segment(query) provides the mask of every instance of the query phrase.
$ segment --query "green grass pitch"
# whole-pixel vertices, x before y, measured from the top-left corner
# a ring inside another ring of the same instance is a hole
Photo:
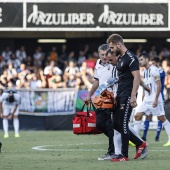
[[[133,156],[135,152],[135,147],[129,147],[129,154],[130,162],[121,162],[115,163],[108,161],[99,161],[96,159],[106,153],[107,149],[108,140],[103,134],[97,135],[75,135],[70,131],[20,131],[20,138],[14,138],[14,134],[11,130],[9,139],[4,139],[2,130],[0,133],[0,140],[3,144],[2,151],[0,154],[0,170],[12,169],[15,170],[81,170],[170,170],[170,147],[163,147],[162,145],[167,142],[167,136],[164,129],[161,134],[161,138],[160,142],[155,142],[154,139],[155,135],[155,131],[153,130],[148,132],[149,152],[148,156],[145,160],[140,159],[134,160]]]

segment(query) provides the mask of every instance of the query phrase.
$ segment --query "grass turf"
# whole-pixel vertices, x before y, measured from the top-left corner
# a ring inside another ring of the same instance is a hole
[[[37,170],[41,169],[46,170],[103,170],[141,170],[170,170],[170,147],[163,147],[162,145],[167,142],[167,136],[164,129],[161,134],[161,138],[160,142],[155,142],[154,139],[155,135],[155,131],[149,131],[148,134],[149,150],[149,154],[147,158],[143,160],[139,158],[136,160],[132,159],[135,152],[135,147],[129,147],[129,154],[130,162],[121,162],[115,163],[108,161],[98,161],[97,158],[103,155],[107,152],[107,146],[108,142],[106,137],[103,134],[99,135],[75,135],[70,131],[20,131],[20,138],[15,138],[12,130],[10,133],[10,137],[6,139],[2,138],[3,136],[3,131],[0,132],[0,140],[3,144],[2,150],[0,154],[0,170],[8,169],[21,170]]]

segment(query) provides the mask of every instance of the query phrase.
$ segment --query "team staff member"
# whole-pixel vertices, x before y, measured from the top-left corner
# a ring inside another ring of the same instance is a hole
[[[90,90],[86,99],[86,101],[90,101],[92,96],[99,86],[105,82],[110,78],[112,74],[113,67],[112,65],[108,63],[108,61],[106,57],[106,53],[109,48],[110,47],[106,44],[102,44],[104,45],[99,46],[98,50],[99,58],[101,58],[97,60],[96,65],[94,71],[94,81],[91,90]],[[111,111],[107,109],[97,109],[96,112],[96,127],[104,133],[109,139],[109,143],[108,152],[103,156],[98,158],[98,160],[111,160],[111,159],[114,154],[114,145],[113,140],[114,132],[112,126],[111,115]]]
[[[2,96],[0,98],[0,115],[3,120],[4,137],[4,138],[8,138],[9,137],[8,128],[8,119],[13,119],[14,130],[15,132],[15,137],[20,137],[19,134],[19,120],[18,118],[19,110],[18,106],[20,102],[20,95],[12,90],[8,90],[8,91],[3,92]]]
[[[136,123],[135,124],[135,128],[138,129],[140,128],[141,124],[140,125],[143,114],[148,116],[151,114],[157,116],[158,118],[162,123],[168,136],[168,142],[162,146],[170,146],[170,122],[166,119],[165,114],[163,100],[161,94],[161,88],[160,73],[157,67],[149,64],[149,55],[146,53],[141,53],[139,57],[139,61],[141,66],[145,68],[145,69],[143,72],[142,77],[145,83],[146,84],[151,88],[151,92],[149,95],[148,92],[144,91],[144,98],[142,103],[138,110],[136,115],[135,116]]]
[[[117,98],[116,96],[117,103],[117,107],[114,114],[113,115],[113,123],[114,129],[115,129],[121,133],[122,143],[122,155],[116,158],[112,159],[113,162],[125,161],[129,160],[128,156],[129,138],[135,145],[136,143],[137,150],[135,156],[134,154],[134,159],[136,159],[141,156],[141,154],[145,149],[147,147],[147,143],[141,140],[132,133],[129,130],[128,123],[131,115],[132,109],[132,107],[136,107],[136,98],[137,92],[140,82],[139,63],[137,57],[131,52],[126,48],[123,42],[123,38],[120,35],[116,34],[112,34],[107,40],[107,42],[111,50],[111,51],[116,53],[116,55],[120,55],[118,59],[117,65],[116,67],[118,71],[119,82],[118,83]]]

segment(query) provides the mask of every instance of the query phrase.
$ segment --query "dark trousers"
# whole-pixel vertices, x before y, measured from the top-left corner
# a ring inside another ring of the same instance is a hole
[[[122,143],[122,154],[126,157],[128,158],[128,152],[129,144],[129,140],[133,142],[137,147],[141,145],[142,143],[142,141],[129,130],[129,126],[128,125],[132,110],[132,108],[130,104],[130,97],[126,96],[128,97],[117,97],[117,106],[115,110],[114,109],[113,120],[113,125],[114,129],[115,129],[121,133]]]
[[[108,137],[109,141],[108,153],[111,154],[115,153],[114,152],[114,145],[113,138],[114,134],[113,127],[113,123],[111,119],[111,111],[107,109],[97,109],[96,112],[96,125],[97,129],[99,129],[101,131]]]

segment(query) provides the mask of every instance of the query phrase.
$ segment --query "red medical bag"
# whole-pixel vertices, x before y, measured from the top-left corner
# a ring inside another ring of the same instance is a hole
[[[73,133],[76,134],[99,134],[102,132],[96,128],[96,115],[95,111],[91,111],[90,110],[89,106],[86,105],[87,108],[86,111],[83,111],[85,106],[85,104],[84,104],[80,112],[76,112],[76,113],[72,121],[73,121]],[[89,104],[91,105],[90,107],[92,106],[94,110],[96,109],[95,108],[93,104],[94,103]]]

